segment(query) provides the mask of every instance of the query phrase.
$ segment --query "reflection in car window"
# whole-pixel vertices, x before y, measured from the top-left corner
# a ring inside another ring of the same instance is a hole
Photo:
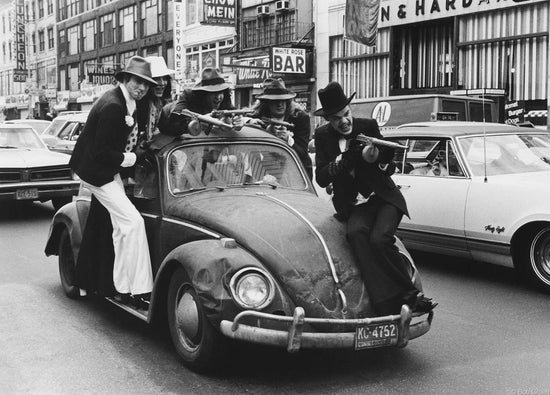
[[[279,187],[295,189],[305,189],[307,184],[296,162],[288,152],[276,146],[251,144],[223,144],[200,145],[181,147],[173,151],[168,158],[169,185],[172,192],[176,193],[206,188],[236,186],[256,184],[260,185],[265,184]]]
[[[485,174],[485,168],[488,175],[516,174],[519,173],[545,171],[550,170],[550,135],[544,134],[521,135],[511,134],[504,135],[489,135],[485,137],[481,136],[463,138],[459,140],[459,144],[474,175],[481,176]]]

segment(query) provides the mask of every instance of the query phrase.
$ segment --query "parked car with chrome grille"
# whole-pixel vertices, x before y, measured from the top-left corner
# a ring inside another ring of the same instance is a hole
[[[68,165],[69,159],[68,155],[49,151],[35,130],[23,124],[0,124],[0,200],[29,201],[46,201],[51,200],[56,209],[71,201],[73,196],[78,193],[79,181]]]
[[[207,134],[187,135],[149,154],[149,160],[138,165],[134,184],[128,193],[145,221],[152,261],[154,284],[148,311],[121,304],[111,297],[109,301],[150,323],[166,321],[175,347],[185,364],[196,369],[208,369],[220,361],[226,343],[230,340],[276,346],[295,352],[301,349],[323,348],[361,350],[377,347],[403,347],[411,340],[428,332],[434,314],[414,313],[404,304],[399,315],[375,316],[345,236],[345,226],[334,218],[332,204],[318,197],[313,185],[295,152],[282,140],[254,127],[246,126],[239,130],[224,131],[214,126]],[[62,287],[69,297],[79,298],[79,290],[72,282],[90,199],[78,198],[54,216],[46,249],[47,255],[58,255]],[[411,257],[400,242],[396,241],[403,260],[408,265],[412,281],[421,289],[420,277]]]

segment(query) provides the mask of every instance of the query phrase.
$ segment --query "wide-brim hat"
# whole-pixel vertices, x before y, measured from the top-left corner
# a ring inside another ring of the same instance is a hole
[[[175,70],[169,69],[164,58],[160,56],[149,56],[144,59],[149,62],[151,66],[151,73],[153,78],[157,78],[171,75],[175,73]]]
[[[201,79],[192,89],[192,91],[196,91],[217,92],[222,91],[231,87],[228,83],[226,83],[219,69],[213,68],[208,67],[203,69],[201,75]]]
[[[334,114],[338,112],[347,106],[355,96],[356,92],[355,92],[348,98],[345,94],[341,85],[337,82],[330,82],[325,88],[318,91],[318,96],[322,107],[314,112],[314,115],[319,116],[326,116]]]
[[[151,65],[145,58],[138,56],[132,56],[128,61],[125,68],[115,74],[115,78],[120,82],[124,75],[136,76],[154,85],[157,85],[151,74]]]
[[[263,93],[257,96],[257,99],[262,100],[288,100],[294,98],[296,94],[288,90],[285,85],[283,79],[269,79],[264,81],[264,89]]]

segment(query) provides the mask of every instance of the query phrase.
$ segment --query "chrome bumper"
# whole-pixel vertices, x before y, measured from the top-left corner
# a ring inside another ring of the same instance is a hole
[[[275,315],[253,311],[245,311],[238,314],[233,321],[222,320],[220,327],[222,333],[227,337],[260,344],[282,347],[286,347],[288,352],[296,352],[302,349],[327,349],[331,348],[344,349],[355,349],[355,332],[334,333],[326,332],[303,332],[303,324],[350,325],[356,326],[397,322],[399,330],[397,347],[405,347],[409,340],[419,337],[429,331],[433,317],[433,312],[423,316],[413,316],[411,310],[407,305],[403,305],[400,314],[372,318],[354,319],[332,319],[306,318],[303,308],[299,307],[295,309],[293,317]],[[267,321],[284,322],[289,325],[288,330],[277,330],[247,325],[240,323],[244,317],[251,317]],[[419,320],[411,324],[413,318]]]

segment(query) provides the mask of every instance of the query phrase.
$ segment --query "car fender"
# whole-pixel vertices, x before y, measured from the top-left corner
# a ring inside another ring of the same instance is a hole
[[[244,267],[253,267],[261,269],[264,273],[268,273],[259,260],[249,252],[237,245],[233,239],[222,239],[224,238],[193,241],[180,246],[171,251],[162,262],[155,278],[152,299],[153,306],[149,319],[153,320],[158,312],[166,306],[167,294],[171,276],[178,267],[182,267],[189,277],[194,288],[202,303],[206,316],[216,328],[222,319],[232,319],[239,312],[244,309],[236,304],[230,294],[229,283],[233,274]],[[284,293],[271,274],[268,274],[275,285],[275,297],[268,307],[270,311],[283,311],[289,315],[293,308]]]
[[[67,229],[69,233],[75,259],[78,257],[82,236],[89,210],[90,202],[88,198],[76,198],[78,199],[64,206],[58,210],[54,216],[50,226],[49,233],[45,249],[45,256],[58,255],[59,243],[60,237],[63,229]]]

